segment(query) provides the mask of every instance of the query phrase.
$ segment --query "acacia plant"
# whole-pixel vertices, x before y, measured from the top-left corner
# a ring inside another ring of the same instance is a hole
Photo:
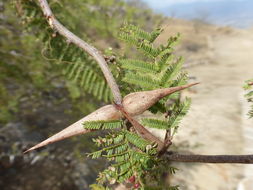
[[[173,138],[177,131],[180,122],[187,112],[190,106],[190,99],[180,99],[180,91],[198,83],[187,84],[187,73],[182,70],[183,59],[173,54],[173,48],[177,44],[179,36],[170,37],[165,45],[156,46],[154,42],[161,33],[161,28],[149,33],[131,24],[125,24],[120,28],[118,38],[142,53],[141,59],[132,59],[112,53],[108,55],[104,55],[95,48],[72,33],[58,21],[52,12],[46,0],[31,1],[27,0],[18,0],[17,5],[18,10],[23,13],[23,18],[29,28],[34,28],[35,33],[44,43],[48,54],[61,65],[67,79],[75,82],[91,96],[106,103],[112,103],[98,109],[70,126],[26,151],[27,152],[57,141],[73,136],[90,132],[104,130],[107,134],[92,140],[101,149],[88,155],[94,158],[105,157],[111,165],[99,174],[98,183],[102,186],[93,186],[94,188],[107,189],[113,188],[114,184],[124,184],[131,189],[178,189],[178,187],[170,187],[162,181],[164,173],[175,173],[175,168],[170,166],[169,161],[216,163],[253,163],[253,155],[234,156],[222,155],[218,156],[198,155],[184,155],[169,151]],[[163,132],[163,136],[159,137],[150,132],[149,128],[158,129]],[[140,115],[147,111],[151,112],[152,116],[146,117]]]
[[[248,90],[248,93],[244,96],[247,98],[248,102],[252,103],[253,101],[253,79],[246,81],[246,83],[244,87],[245,90]],[[253,105],[251,105],[251,108],[248,114],[251,119],[253,116]]]

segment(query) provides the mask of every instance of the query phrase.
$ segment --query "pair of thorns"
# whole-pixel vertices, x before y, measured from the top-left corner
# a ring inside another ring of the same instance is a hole
[[[40,143],[25,151],[25,153],[58,141],[77,135],[88,133],[90,130],[85,130],[82,123],[89,121],[95,121],[102,120],[107,121],[125,118],[132,124],[135,129],[143,138],[152,142],[156,142],[158,146],[158,149],[163,151],[164,143],[159,140],[145,128],[132,118],[141,114],[147,110],[161,99],[173,93],[198,84],[196,83],[170,88],[161,89],[132,93],[128,95],[122,100],[119,88],[111,72],[103,55],[95,48],[81,39],[66,28],[56,19],[49,6],[47,0],[38,0],[39,5],[50,27],[60,35],[61,35],[67,39],[68,43],[72,43],[84,50],[88,54],[93,57],[100,67],[111,90],[114,98],[115,105],[108,105],[100,108],[63,130]],[[232,163],[253,164],[253,155],[185,155],[172,152],[165,152],[165,156],[168,161],[187,162],[210,163]],[[249,85],[253,85],[252,81]]]

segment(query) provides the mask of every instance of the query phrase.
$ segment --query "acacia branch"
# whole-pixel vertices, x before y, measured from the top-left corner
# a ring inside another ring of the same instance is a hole
[[[174,152],[167,152],[164,156],[168,161],[179,162],[183,162],[202,163],[214,163],[219,164],[219,163],[223,164],[227,163],[240,164],[253,164],[253,155],[204,155],[186,154],[181,154]]]
[[[94,47],[84,41],[70,31],[59,22],[54,15],[51,10],[48,4],[47,0],[39,0],[39,4],[43,12],[43,13],[47,20],[51,28],[58,32],[58,33],[66,38],[68,42],[72,43],[84,50],[87,53],[94,58],[100,67],[109,86],[112,92],[114,98],[114,102],[117,104],[121,105],[122,99],[119,88],[108,66],[106,61],[101,53]]]
[[[136,131],[141,135],[141,137],[150,142],[154,142],[157,143],[157,147],[158,151],[159,151],[163,150],[164,146],[164,143],[155,136],[150,132],[143,126],[131,116],[124,110],[123,106],[115,105],[115,106],[124,116],[133,126]]]

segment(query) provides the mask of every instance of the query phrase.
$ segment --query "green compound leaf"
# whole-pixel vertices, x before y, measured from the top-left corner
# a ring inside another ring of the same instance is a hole
[[[156,119],[150,118],[145,118],[141,120],[142,125],[152,128],[161,129],[168,129],[171,127],[167,124],[169,123],[165,120]]]
[[[116,120],[106,121],[100,120],[98,121],[92,121],[84,122],[83,124],[85,129],[96,130],[102,129],[105,130],[120,128],[122,127],[123,123],[123,121],[121,120]]]
[[[179,103],[178,106],[175,106],[172,112],[171,118],[170,116],[168,120],[168,126],[169,124],[170,128],[177,128],[179,124],[183,118],[187,113],[189,109],[191,104],[191,100],[190,99],[186,99],[183,103]]]

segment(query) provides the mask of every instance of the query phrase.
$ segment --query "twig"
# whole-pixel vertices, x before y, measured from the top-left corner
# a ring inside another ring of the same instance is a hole
[[[115,105],[115,106],[124,116],[133,126],[136,131],[141,135],[141,137],[151,142],[153,142],[157,143],[157,145],[158,151],[159,151],[163,150],[164,146],[164,143],[161,141],[151,133],[137,121],[132,117],[124,110],[123,106]]]
[[[107,64],[102,54],[94,47],[84,41],[70,31],[59,22],[54,15],[51,10],[48,4],[47,0],[39,0],[39,4],[43,12],[43,13],[47,20],[51,28],[57,31],[58,33],[66,38],[68,42],[70,42],[76,45],[82,49],[95,59],[99,65],[111,90],[114,98],[114,102],[117,104],[121,105],[122,99],[119,88]]]
[[[204,163],[217,163],[215,164],[223,163],[244,164],[253,164],[253,155],[200,155],[188,154],[190,155],[185,154],[181,154],[174,152],[167,152],[164,156],[168,161],[181,162],[185,162]]]

